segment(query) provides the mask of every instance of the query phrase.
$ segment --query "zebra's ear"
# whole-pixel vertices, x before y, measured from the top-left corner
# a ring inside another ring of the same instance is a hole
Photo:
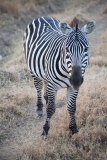
[[[81,30],[87,34],[90,34],[95,28],[95,24],[96,24],[94,20],[93,20],[89,22],[83,27],[82,28]]]
[[[62,33],[66,35],[69,35],[72,31],[73,30],[68,24],[64,23],[60,23],[59,27]]]

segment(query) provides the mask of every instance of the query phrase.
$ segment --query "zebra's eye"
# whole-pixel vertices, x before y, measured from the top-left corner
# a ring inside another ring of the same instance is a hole
[[[85,47],[84,52],[87,52],[88,50],[88,48],[86,48]]]

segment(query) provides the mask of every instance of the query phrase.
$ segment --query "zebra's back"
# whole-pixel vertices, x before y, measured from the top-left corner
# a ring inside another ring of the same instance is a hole
[[[62,34],[59,28],[59,23],[61,22],[53,18],[46,17],[42,17],[40,18],[35,20],[31,23],[28,26],[26,32],[24,48],[25,52],[26,59],[28,66],[35,76],[39,77],[40,78],[45,79],[45,69],[47,66],[45,65],[49,64],[48,65],[47,81],[49,78],[49,82],[51,79],[52,83],[53,83],[62,87],[66,87],[68,85],[67,72],[62,69],[59,63],[63,44],[66,37]],[[55,67],[53,66],[56,66],[56,70],[54,70]]]

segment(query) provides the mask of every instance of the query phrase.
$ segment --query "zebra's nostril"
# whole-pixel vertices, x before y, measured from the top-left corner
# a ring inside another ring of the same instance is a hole
[[[71,85],[72,84],[75,89],[78,89],[83,82],[83,77],[71,77],[70,80]]]
[[[75,81],[74,84],[75,86],[79,86],[80,83],[79,80]]]

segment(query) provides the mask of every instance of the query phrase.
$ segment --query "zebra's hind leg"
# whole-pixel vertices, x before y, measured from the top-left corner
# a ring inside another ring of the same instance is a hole
[[[51,84],[49,83],[47,87],[48,101],[47,107],[46,110],[47,116],[45,124],[43,127],[43,131],[42,136],[44,136],[48,135],[48,132],[50,128],[50,120],[52,116],[55,112],[56,106],[55,106],[56,92],[57,92],[56,87],[55,87]]]
[[[43,115],[43,109],[42,96],[42,94],[43,82],[40,78],[36,77],[32,72],[31,74],[34,80],[34,84],[37,90],[37,115],[38,117],[42,117]]]
[[[48,103],[48,99],[47,88],[47,83],[48,82],[44,81],[44,98],[46,102],[46,105]]]
[[[72,134],[74,134],[78,132],[78,131],[75,118],[76,104],[76,100],[78,92],[79,91],[73,90],[72,89],[68,87],[67,91],[68,97],[68,109],[70,116],[70,122],[69,127],[72,132]]]

